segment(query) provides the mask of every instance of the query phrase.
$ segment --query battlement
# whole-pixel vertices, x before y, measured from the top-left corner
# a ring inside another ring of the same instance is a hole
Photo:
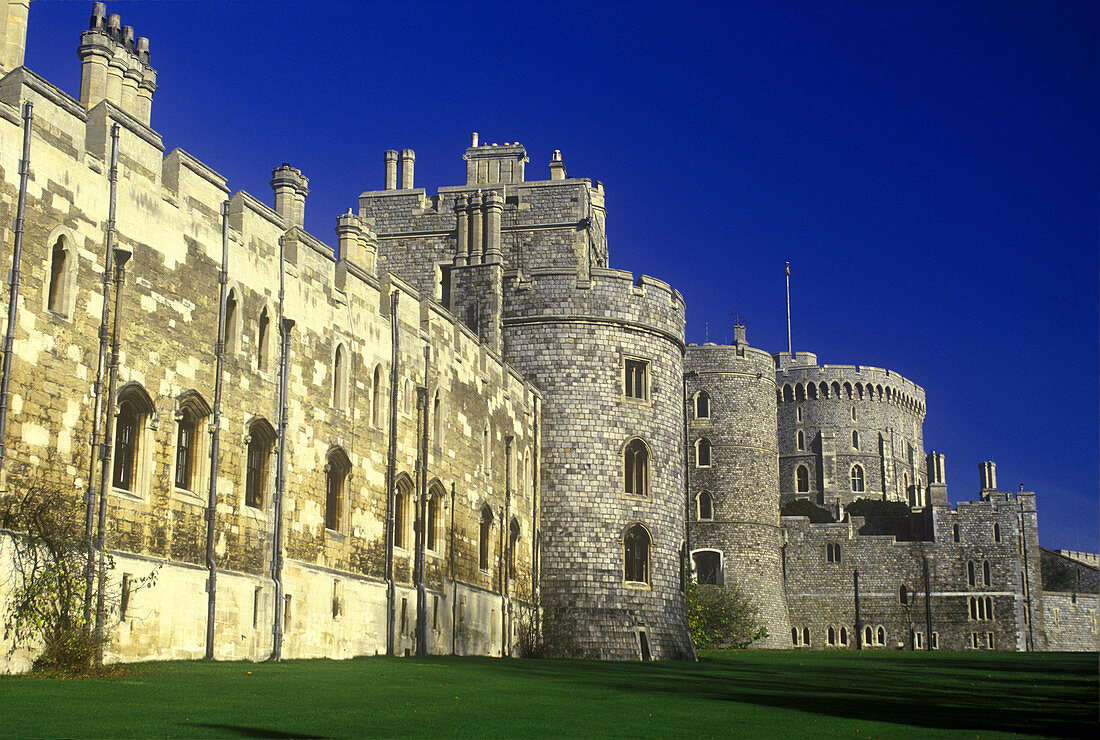
[[[685,304],[682,294],[663,281],[644,275],[636,278],[628,271],[592,267],[586,274],[574,269],[538,269],[527,272],[508,270],[504,276],[504,304],[503,318],[505,325],[549,320],[584,321],[624,325],[664,336],[682,346],[685,326]]]
[[[523,183],[525,174],[525,165],[529,160],[524,147],[517,142],[501,144],[479,145],[477,132],[472,134],[471,146],[466,150],[463,158],[467,163],[467,185],[507,183]]]
[[[773,377],[771,354],[761,349],[749,346],[744,340],[744,327],[739,325],[737,339],[733,344],[718,344],[714,343],[688,344],[686,348],[685,368],[699,373],[728,372],[755,373],[762,376]]]
[[[801,352],[797,362],[786,352],[773,355],[777,384],[782,390],[780,401],[823,401],[832,399],[853,400],[885,400],[921,416],[925,414],[925,392],[923,388],[900,375],[887,369],[870,366],[838,365],[816,366],[816,355]],[[809,357],[813,358],[815,364],[809,364]]]

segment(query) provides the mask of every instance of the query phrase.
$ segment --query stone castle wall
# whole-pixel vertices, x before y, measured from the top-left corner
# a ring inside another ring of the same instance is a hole
[[[536,392],[446,312],[395,278],[379,273],[357,252],[334,260],[333,249],[300,229],[292,212],[276,212],[243,191],[230,195],[223,177],[177,148],[166,156],[158,134],[105,99],[88,109],[24,67],[0,81],[0,158],[3,223],[12,224],[18,191],[22,103],[34,103],[33,135],[4,485],[12,489],[32,479],[70,491],[76,507],[86,486],[100,318],[112,124],[120,126],[116,243],[132,253],[123,288],[118,387],[143,403],[132,485],[109,490],[109,544],[123,572],[136,576],[159,564],[158,586],[135,594],[132,613],[122,622],[113,651],[115,659],[202,656],[206,601],[204,551],[208,433],[200,422],[193,470],[184,486],[176,485],[178,426],[185,403],[213,404],[223,201],[228,201],[228,286],[235,308],[225,362],[215,546],[220,569],[215,653],[220,657],[266,658],[275,612],[271,582],[273,469],[258,506],[246,505],[244,479],[249,440],[260,420],[277,426],[279,281],[285,280],[285,315],[296,322],[290,340],[285,526],[285,655],[291,657],[364,655],[385,650],[386,477],[391,371],[391,294],[398,293],[397,471],[416,491],[419,429],[430,429],[426,472],[441,507],[435,548],[426,553],[426,583],[430,650],[450,653],[453,626],[458,652],[508,653],[510,602],[534,600],[535,475],[515,475],[536,450]],[[412,544],[394,549],[397,650],[411,649],[416,600],[412,595]],[[326,469],[336,449],[350,462],[335,527],[326,527]],[[480,513],[487,505],[493,513],[489,567],[479,567]],[[51,277],[55,248],[68,249],[67,273]],[[439,402],[420,413],[415,402],[417,385]],[[63,305],[50,305],[49,285],[65,280]],[[1,259],[11,265],[12,229],[4,227]],[[337,346],[343,357],[343,390],[335,391]],[[412,501],[403,524],[406,544],[413,542]],[[506,579],[503,559],[515,550],[514,577]]]
[[[905,378],[881,368],[832,365],[820,366],[812,353],[775,354],[778,407],[778,433],[781,499],[805,498],[834,509],[862,497],[901,501],[916,507],[928,504],[922,427],[925,411],[925,391]],[[798,491],[796,472],[800,465],[808,470],[808,491]],[[862,492],[853,480],[853,468],[858,465],[862,470]]]
[[[707,552],[719,552],[722,583],[735,585],[759,609],[759,620],[767,626],[768,636],[759,647],[790,647],[789,623],[782,577],[782,532],[779,525],[778,473],[776,439],[775,377],[771,356],[740,341],[731,346],[689,345],[685,356],[686,388],[688,403],[689,542],[693,559]],[[699,446],[708,442],[710,447],[710,464],[701,465]],[[709,513],[699,496],[710,496]]]

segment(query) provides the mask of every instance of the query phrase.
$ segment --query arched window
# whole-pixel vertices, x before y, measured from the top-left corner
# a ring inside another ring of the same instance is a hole
[[[245,502],[248,507],[263,508],[267,496],[270,474],[270,459],[273,446],[276,440],[275,431],[265,419],[255,420],[250,426],[246,440],[247,444]]]
[[[648,496],[648,478],[649,456],[648,449],[643,441],[639,439],[633,439],[626,446],[624,450],[624,490],[626,494],[638,496]]]
[[[514,518],[510,522],[509,533],[508,570],[508,576],[511,580],[516,578],[516,553],[518,549],[521,531],[519,522]]]
[[[425,548],[434,552],[439,550],[440,537],[439,532],[441,520],[440,515],[442,503],[446,494],[441,484],[435,483],[429,489],[429,495],[426,515],[425,536]]]
[[[827,632],[827,645],[836,645],[836,632],[833,626],[829,626]]]
[[[956,544],[960,542],[960,527],[956,522],[953,526],[953,540]]]
[[[783,400],[786,402],[792,402],[794,399],[794,393],[792,388],[789,384],[785,384],[783,388]]]
[[[408,526],[411,500],[413,493],[413,485],[404,474],[397,482],[394,493],[393,543],[395,547],[408,548]]]
[[[845,626],[840,626],[840,645],[847,646],[849,641],[848,638],[848,632]]]
[[[382,369],[380,364],[375,367],[373,375],[372,398],[372,423],[374,427],[381,428],[382,424],[383,403],[382,390]]]
[[[847,399],[851,400],[853,397],[853,389],[850,383],[846,382],[844,385],[844,389],[845,393]],[[854,406],[853,408],[853,420],[854,418]]]
[[[238,350],[239,339],[238,312],[238,300],[236,291],[232,288],[227,295],[225,307],[225,338],[224,351],[227,356],[234,356]]]
[[[490,424],[486,424],[483,433],[482,456],[482,465],[484,474],[489,475],[491,471],[492,459],[492,432]]]
[[[885,645],[886,639],[886,635],[883,625],[878,625],[876,633],[876,645]]]
[[[864,630],[864,645],[873,645],[873,630],[871,626],[866,626]]]
[[[335,409],[346,409],[347,399],[347,363],[343,344],[338,344],[334,353],[333,366],[333,375],[332,404]]]
[[[809,483],[809,473],[806,466],[799,465],[795,471],[795,484],[796,492],[803,493],[809,492],[810,488]]]
[[[852,447],[857,450],[860,449],[860,443],[859,432],[856,430],[852,430]],[[853,411],[854,414],[854,408]]]
[[[822,381],[820,385],[820,394],[821,398],[826,399],[830,398],[829,392],[829,388],[828,384]]]
[[[795,396],[796,400],[800,401],[805,400],[805,391],[803,386],[800,382],[795,387]]]
[[[994,530],[994,539],[995,543],[1001,543],[1001,532],[999,524],[995,522],[993,532]]]
[[[910,497],[909,480],[908,473],[903,473],[903,493],[908,501]]]
[[[722,585],[721,553],[714,550],[701,550],[692,554],[696,583],[703,584]]]
[[[906,585],[901,585],[899,589],[899,602],[904,605],[906,605],[909,603],[908,596],[908,591]]]
[[[703,468],[707,468],[711,467],[711,450],[712,446],[709,440],[705,438],[700,438],[696,443],[696,467]]]
[[[837,543],[826,543],[826,558],[828,563],[841,563],[841,546]]]
[[[799,405],[796,409],[796,418],[798,422],[803,422],[803,408]]]
[[[47,300],[47,307],[51,312],[61,315],[68,315],[69,311],[70,298],[73,284],[75,258],[70,251],[66,237],[63,235],[58,237],[51,250],[50,271]]]
[[[433,442],[435,446],[441,447],[443,443],[442,437],[443,435],[443,423],[442,406],[439,392],[437,391],[434,396],[432,407],[433,437]]]
[[[210,408],[198,393],[189,392],[181,397],[176,415],[177,425],[175,466],[174,471],[174,486],[179,489],[195,492],[201,480],[200,473],[205,456],[201,454],[203,446],[203,437],[200,433],[202,419],[210,414]]]
[[[711,494],[707,490],[699,493],[697,500],[697,518],[701,521],[708,521],[713,519],[713,500]]]
[[[857,464],[852,467],[850,476],[851,488],[852,491],[858,493],[864,492],[865,488],[864,471],[862,467]]]
[[[991,586],[991,570],[990,566],[989,561],[983,561],[983,586]]]
[[[805,450],[805,439],[803,430],[798,430],[796,434],[796,449],[801,451]]]
[[[838,399],[841,397],[841,387],[839,382],[835,381],[831,384],[832,396]]]
[[[808,383],[806,389],[807,393],[807,397],[811,400],[817,400],[818,396],[817,386],[813,383]]]
[[[325,528],[334,531],[340,531],[341,523],[341,516],[344,505],[346,481],[351,470],[350,460],[342,449],[337,448],[329,453],[325,467],[326,483]]]
[[[483,571],[488,571],[489,566],[490,543],[493,520],[493,514],[491,509],[487,503],[482,508],[480,517],[479,540],[479,568]]]
[[[695,401],[695,419],[709,419],[711,414],[710,409],[710,397],[705,391],[701,391],[696,394]]]
[[[256,351],[257,361],[257,368],[262,371],[267,371],[269,362],[269,343],[270,345],[269,330],[270,320],[268,309],[264,307],[258,319],[257,328],[257,347]]]
[[[810,646],[811,642],[810,641],[810,635],[808,627],[803,627],[802,633],[803,643],[806,646]]]
[[[796,627],[792,627],[791,629],[792,645],[796,647],[800,645],[800,632]]]
[[[145,427],[148,420],[155,410],[151,400],[143,388],[135,383],[126,385],[118,394],[118,398],[113,455],[113,486],[118,489],[133,492],[138,492],[138,483],[141,479],[143,457],[145,452]]]
[[[967,561],[967,581],[969,586],[976,586],[976,574],[975,567],[973,561]]]
[[[624,540],[624,577],[627,582],[648,583],[649,579],[649,559],[650,537],[645,527],[640,524],[634,524],[627,529]]]

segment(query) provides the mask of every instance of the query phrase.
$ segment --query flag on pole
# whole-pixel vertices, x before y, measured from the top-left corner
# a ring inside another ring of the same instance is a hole
[[[790,274],[790,270],[789,263],[790,262],[786,263],[786,275],[789,276]]]

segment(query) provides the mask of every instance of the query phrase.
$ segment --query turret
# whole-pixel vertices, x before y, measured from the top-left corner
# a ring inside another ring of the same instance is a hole
[[[979,463],[980,491],[980,496],[984,500],[989,499],[989,494],[997,490],[996,471],[996,463],[989,461]]]
[[[926,462],[928,481],[928,504],[935,506],[944,506],[948,504],[945,474],[945,456],[941,453],[931,452],[927,455]]]

